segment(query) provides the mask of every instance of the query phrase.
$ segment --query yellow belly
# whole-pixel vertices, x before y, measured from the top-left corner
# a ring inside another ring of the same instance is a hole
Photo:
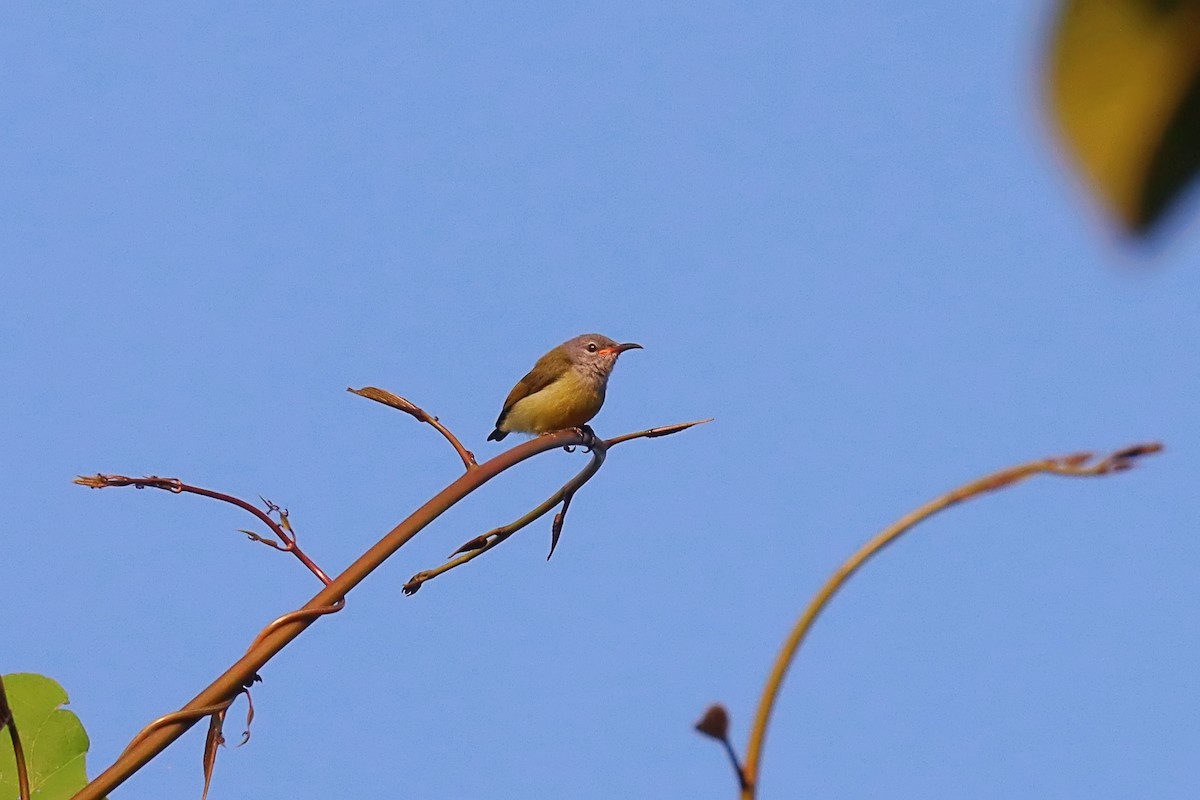
[[[503,430],[531,433],[543,433],[585,425],[598,413],[604,401],[604,385],[582,378],[572,371],[543,389],[520,400],[511,407],[501,426]]]

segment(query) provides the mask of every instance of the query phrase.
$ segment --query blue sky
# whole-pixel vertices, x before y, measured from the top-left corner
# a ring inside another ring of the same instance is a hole
[[[374,790],[430,798],[733,797],[735,787],[719,749],[690,728],[708,702],[729,704],[739,749],[767,668],[794,617],[830,571],[869,535],[924,500],[979,474],[1034,457],[1161,438],[1169,451],[1132,473],[1093,482],[1046,478],[957,509],[917,531],[858,576],[819,622],[784,691],[765,757],[761,796],[1195,797],[1198,711],[1197,360],[1200,235],[1186,223],[1153,250],[1123,247],[1068,169],[1042,113],[1038,79],[1048,4],[771,4],[571,4],[226,4],[191,10],[167,4],[16,4],[0,12],[0,234],[6,266],[0,294],[0,445],[7,477],[0,485],[5,597],[2,671],[43,671],[64,683],[92,738],[91,773],[110,763],[142,724],[181,705],[241,654],[261,626],[317,590],[299,564],[240,537],[250,518],[193,497],[72,486],[76,473],[154,473],[288,506],[308,553],[335,573],[459,472],[454,455],[431,430],[343,390],[371,383],[412,398],[453,427],[482,458],[502,448],[484,441],[508,388],[550,345],[592,329],[647,346],[622,358],[596,428],[604,435],[712,415],[714,424],[672,438],[623,444],[575,502],[555,559],[547,564],[548,520],[406,599],[401,584],[467,539],[526,511],[582,464],[582,455],[548,454],[491,485],[422,534],[263,671],[251,744],[221,755],[211,797],[327,797]],[[202,732],[198,727],[124,786],[118,797],[199,796]]]

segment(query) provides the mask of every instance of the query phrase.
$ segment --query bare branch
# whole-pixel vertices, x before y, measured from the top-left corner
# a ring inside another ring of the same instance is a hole
[[[657,438],[678,433],[693,427],[711,422],[715,418],[708,418],[700,420],[657,427],[625,434],[603,441],[604,445],[609,448],[621,443],[641,438]]]
[[[1083,453],[1044,459],[1001,470],[953,490],[911,512],[876,535],[839,567],[812,599],[791,631],[775,661],[761,696],[751,733],[744,767],[739,773],[742,800],[754,800],[767,727],[782,684],[798,650],[819,614],[848,579],[871,558],[919,523],[956,504],[1012,485],[1038,474],[1050,474],[1074,477],[1101,476],[1130,469],[1140,457],[1160,452],[1164,448],[1158,443],[1143,443],[1119,450],[1092,464],[1093,454]]]
[[[465,448],[460,441],[437,417],[430,414],[408,400],[385,390],[368,386],[361,389],[348,388],[347,391],[402,411],[412,416],[421,422],[429,424],[441,433],[453,447],[462,461],[466,470],[470,471],[478,466],[473,453]]]
[[[100,800],[204,717],[226,708],[246,684],[257,676],[259,670],[317,619],[342,607],[345,596],[388,558],[448,509],[499,474],[531,457],[560,447],[589,444],[581,430],[566,430],[525,441],[482,464],[472,467],[392,529],[340,574],[329,582],[301,608],[275,620],[258,635],[246,653],[178,712],[159,718],[139,734],[118,759],[75,796],[75,800]],[[178,492],[195,488],[167,479],[137,479],[102,475],[76,481],[86,486],[131,485],[151,486],[150,480],[163,482],[160,488]],[[606,447],[634,438],[659,436],[685,429],[697,423],[687,423],[618,437],[605,443]],[[225,497],[204,490],[196,492],[221,499]]]
[[[298,545],[286,511],[265,498],[261,498],[267,507],[266,513],[242,498],[187,484],[176,478],[164,478],[153,476],[134,478],[121,475],[97,474],[92,476],[78,476],[73,482],[79,485],[97,489],[104,488],[133,486],[138,489],[155,488],[178,494],[189,493],[206,497],[233,505],[246,511],[265,524],[279,541],[273,541],[247,529],[237,529],[252,540],[265,544],[278,550],[291,553],[325,585],[330,584],[330,578]],[[280,515],[280,522],[276,523],[270,516],[271,512]]]
[[[563,507],[553,520],[551,548],[547,560],[552,556],[560,537],[566,512],[575,493],[595,475],[602,465],[610,448],[618,444],[640,438],[655,438],[677,433],[700,424],[711,422],[710,418],[689,422],[652,428],[615,437],[608,440],[596,440],[592,442],[592,459],[587,466],[547,499],[526,514],[506,525],[495,528],[461,545],[447,562],[433,569],[416,573],[403,587],[403,592],[407,595],[415,594],[425,582],[472,560],[495,547],[519,530],[540,518],[561,502]]]
[[[450,560],[438,567],[415,574],[403,587],[404,594],[410,596],[418,591],[425,582],[470,561],[495,547],[515,533],[543,516],[592,478],[606,459],[607,447],[598,442],[592,451],[592,457],[587,466],[543,502],[527,513],[510,523],[493,529],[465,543],[457,549]],[[556,516],[552,537],[551,554],[561,531],[561,519]]]

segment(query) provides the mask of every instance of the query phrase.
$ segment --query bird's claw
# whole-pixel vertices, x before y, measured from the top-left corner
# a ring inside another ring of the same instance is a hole
[[[589,425],[584,425],[574,429],[581,437],[585,446],[585,453],[589,453],[593,451],[597,441],[596,435]]]
[[[584,453],[591,453],[599,439],[589,425],[584,425],[568,429],[579,435],[585,448]],[[572,454],[576,449],[576,445],[564,445],[563,449]]]

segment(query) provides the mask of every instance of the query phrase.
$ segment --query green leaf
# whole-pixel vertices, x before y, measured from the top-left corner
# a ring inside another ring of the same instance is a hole
[[[39,800],[67,800],[86,784],[85,759],[89,744],[88,737],[76,714],[59,707],[68,702],[66,691],[55,681],[44,676],[28,673],[16,673],[3,676],[4,686],[28,764],[29,776],[33,796]],[[18,786],[13,746],[6,727],[0,734],[0,800],[17,800]]]
[[[1052,41],[1048,79],[1048,100],[1069,151],[1083,171],[1095,193],[1129,231],[1140,236],[1155,227],[1200,171],[1200,0],[1065,0]]]

